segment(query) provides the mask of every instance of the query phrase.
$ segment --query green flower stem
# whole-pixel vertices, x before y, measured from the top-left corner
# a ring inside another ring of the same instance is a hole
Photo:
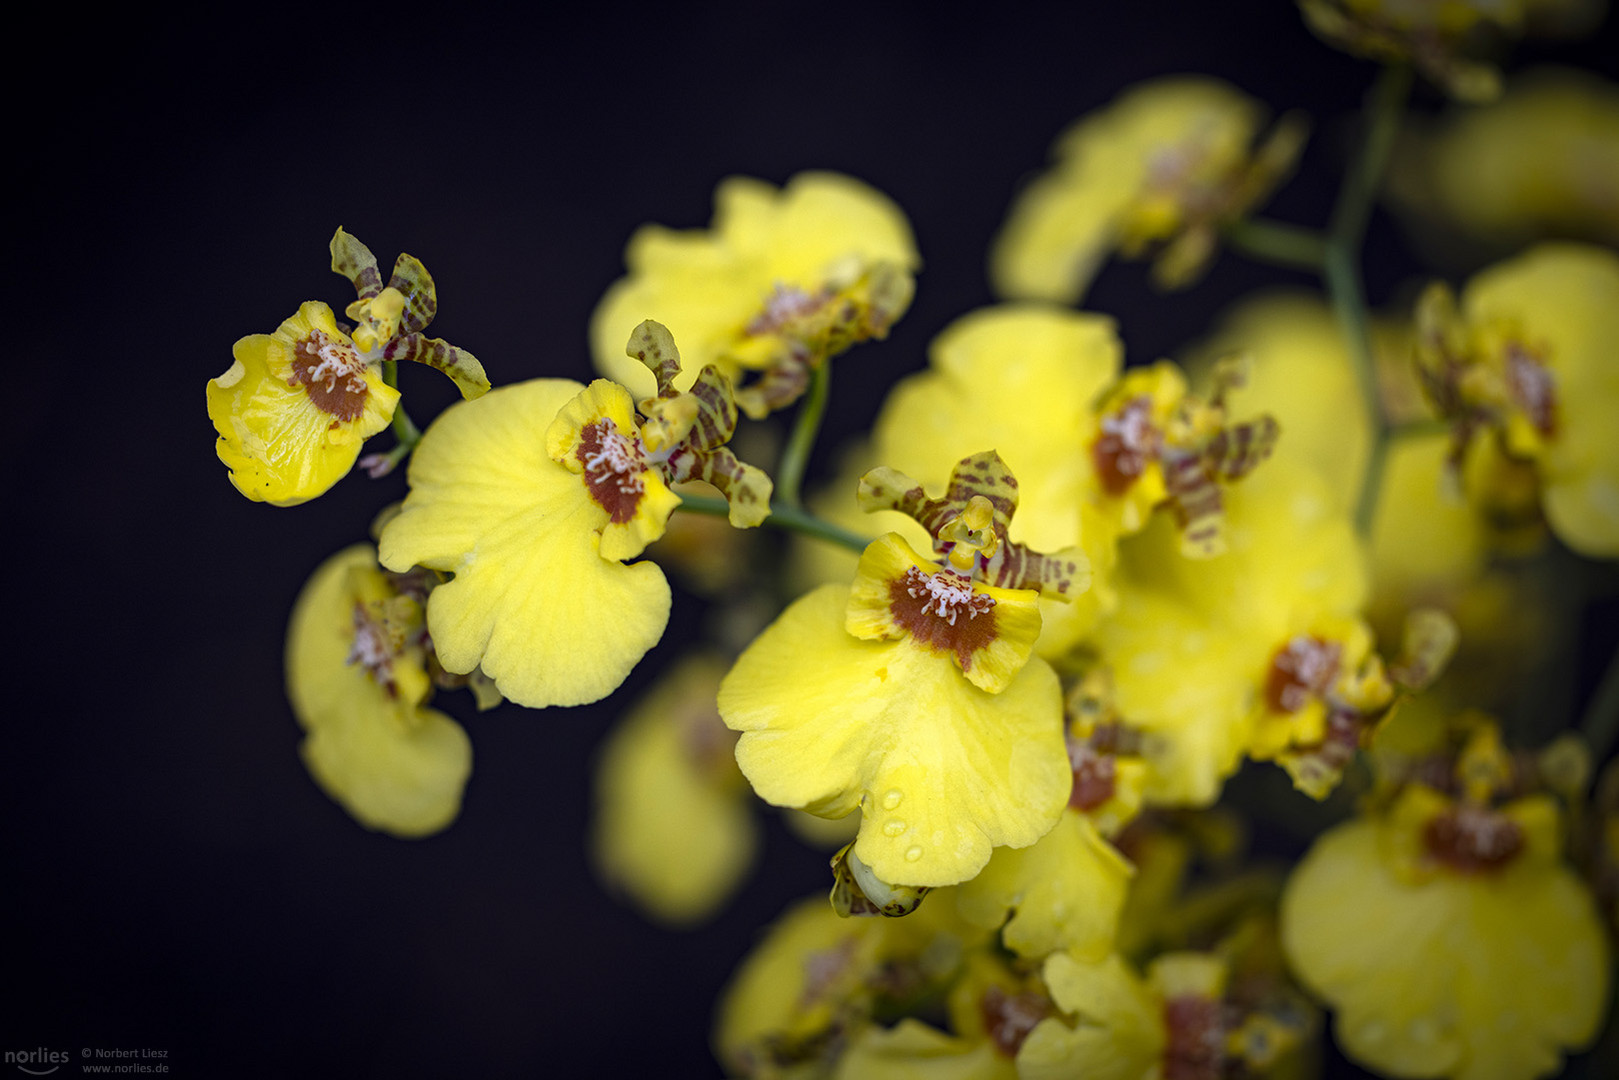
[[[1593,760],[1599,763],[1606,760],[1619,733],[1619,652],[1610,661],[1603,678],[1581,721],[1579,730],[1590,747]]]
[[[771,516],[765,520],[765,524],[843,546],[857,553],[864,551],[871,541],[823,520],[798,506],[773,502]],[[711,496],[682,495],[679,509],[691,512],[723,517],[728,515],[729,507],[724,499]]]
[[[793,507],[801,507],[801,486],[806,467],[820,428],[828,397],[830,380],[830,360],[825,359],[811,371],[810,383],[780,463],[774,488],[776,496],[784,503]]]
[[[1326,252],[1326,237],[1316,230],[1285,223],[1256,218],[1236,221],[1225,227],[1224,235],[1228,246],[1257,260],[1277,265],[1320,272],[1324,264]]]
[[[1333,212],[1327,236],[1322,270],[1330,299],[1353,361],[1371,429],[1372,440],[1356,506],[1355,523],[1361,537],[1369,537],[1388,449],[1389,428],[1381,405],[1368,317],[1359,270],[1361,248],[1373,201],[1382,179],[1412,81],[1410,68],[1394,64],[1383,68],[1369,96],[1367,127],[1364,141],[1344,180]]]
[[[386,455],[388,472],[412,452],[421,437],[421,432],[412,420],[401,402],[396,404],[392,420],[391,428],[397,440],[397,446]],[[397,361],[383,361],[382,368],[383,379],[388,386],[397,389]]]

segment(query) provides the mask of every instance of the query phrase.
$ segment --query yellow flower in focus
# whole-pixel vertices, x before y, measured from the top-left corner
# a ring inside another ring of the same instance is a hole
[[[1457,767],[1457,799],[1417,783],[1405,788],[1387,812],[1333,829],[1319,839],[1288,881],[1281,908],[1283,945],[1300,980],[1335,1009],[1336,1040],[1351,1058],[1391,1076],[1469,1080],[1526,1080],[1556,1072],[1564,1049],[1577,1049],[1594,1039],[1604,1012],[1609,979],[1607,943],[1589,892],[1560,859],[1560,814],[1550,796],[1533,795],[1502,802],[1488,794],[1510,777],[1511,765],[1497,748],[1476,737]]]
[[[363,442],[390,424],[400,395],[383,378],[382,365],[403,360],[425,363],[447,374],[469,400],[487,391],[490,385],[480,363],[469,352],[422,334],[438,309],[434,285],[424,266],[412,256],[400,254],[386,287],[370,249],[339,227],[330,243],[331,269],[352,281],[359,297],[345,312],[359,322],[351,338],[336,322],[330,309],[320,302],[307,302],[272,335],[252,335],[236,342],[232,367],[207,385],[208,412],[219,435],[216,454],[231,469],[230,480],[246,497],[280,506],[296,505],[322,494],[351,470]]]
[[[780,191],[763,181],[733,176],[716,189],[714,219],[709,229],[677,231],[654,225],[643,226],[630,240],[625,258],[629,274],[609,287],[592,316],[591,335],[598,370],[633,389],[645,385],[645,374],[622,356],[621,341],[635,325],[650,316],[668,326],[685,351],[691,371],[713,364],[734,383],[747,371],[767,373],[760,390],[742,389],[737,400],[754,417],[789,403],[803,389],[809,369],[857,341],[884,335],[910,304],[910,274],[921,266],[907,220],[887,197],[857,180],[834,173],[809,172],[796,175]],[[686,390],[692,381],[688,375],[677,385]]]
[[[757,526],[769,513],[771,482],[757,468],[739,462],[726,446],[738,420],[729,382],[712,367],[701,372],[691,393],[673,389],[681,358],[667,329],[649,320],[636,327],[626,350],[654,374],[659,395],[635,405],[625,388],[601,379],[584,388],[569,380],[538,379],[447,409],[422,437],[409,468],[410,491],[400,513],[381,530],[381,558],[388,567],[423,566],[454,574],[454,580],[434,591],[427,620],[440,660],[449,671],[468,672],[479,665],[509,699],[533,708],[593,702],[613,691],[663,632],[670,607],[670,589],[660,569],[649,561],[625,565],[661,536],[679,498],[669,485],[699,478],[719,488],[730,503],[729,522],[737,528]]]
[[[795,602],[745,651],[721,687],[719,705],[728,726],[742,731],[737,760],[761,798],[833,818],[863,811],[853,855],[880,881],[894,885],[937,887],[965,880],[982,869],[993,847],[1031,845],[1055,824],[1072,782],[1062,738],[1060,689],[1049,665],[1030,654],[1041,625],[1036,588],[1056,596],[1083,590],[1078,552],[1044,557],[1005,539],[1018,494],[1016,482],[992,452],[958,462],[946,498],[929,499],[920,484],[890,468],[875,470],[862,481],[861,503],[872,508],[900,508],[935,536],[941,562],[924,560],[894,533],[873,542],[862,557],[853,588],[826,585]]]
[[[1541,68],[1515,76],[1500,99],[1482,108],[1459,109],[1428,137],[1410,139],[1393,166],[1391,191],[1410,213],[1412,227],[1426,228],[1436,219],[1473,237],[1503,248],[1548,235],[1577,237],[1619,245],[1619,85],[1578,69]]]
[[[468,672],[481,665],[507,698],[532,708],[597,701],[616,688],[646,651],[662,636],[670,606],[669,587],[659,567],[647,561],[627,565],[603,554],[606,533],[621,554],[652,532],[663,502],[655,488],[634,490],[645,474],[636,457],[638,433],[618,426],[630,408],[627,392],[600,382],[587,389],[570,380],[542,379],[509,386],[447,409],[426,431],[409,464],[410,491],[399,514],[382,528],[380,558],[391,569],[419,565],[455,575],[433,592],[426,619],[440,662],[452,672]],[[547,452],[552,445],[575,446],[574,470]]]
[[[843,628],[851,592],[842,586],[824,586],[796,602],[749,647],[720,688],[719,705],[727,724],[743,733],[736,755],[744,773],[764,800],[834,818],[861,808],[862,818],[854,853],[886,883],[938,886],[968,879],[982,868],[994,846],[1032,844],[1056,822],[1070,785],[1061,736],[1060,692],[1054,672],[1035,657],[998,693],[989,693],[970,682],[957,665],[956,650],[938,651],[909,637],[862,640]],[[906,618],[946,620],[921,613]]]
[[[1221,81],[1181,75],[1137,84],[1102,110],[1087,115],[1059,137],[1054,147],[1055,166],[1018,195],[991,252],[991,275],[997,293],[1011,299],[1039,299],[1071,304],[1080,300],[1105,259],[1115,250],[1132,259],[1157,251],[1154,276],[1163,287],[1180,287],[1197,278],[1213,256],[1219,227],[1239,218],[1269,194],[1291,166],[1303,143],[1303,124],[1284,118],[1256,148],[1264,120],[1264,106]]]
[[[718,657],[704,655],[683,660],[635,704],[606,742],[597,776],[598,814],[594,831],[594,849],[602,874],[658,919],[681,926],[705,919],[728,898],[750,866],[758,844],[758,832],[744,780],[734,760],[735,737],[719,718],[714,699],[726,667]]]
[[[336,324],[332,311],[323,303],[309,301],[271,335],[251,335],[236,342],[232,367],[207,385],[208,410],[219,436],[216,448],[221,461],[230,468],[230,482],[248,498],[281,506],[296,505],[322,494],[351,470],[364,440],[389,426],[399,394],[382,380],[380,366],[367,360]]]
[[[304,761],[321,787],[363,825],[403,837],[419,837],[442,830],[456,817],[471,764],[471,746],[462,728],[446,715],[425,706],[431,687],[419,596],[401,588],[400,580],[378,569],[374,547],[358,543],[322,562],[300,593],[290,621],[286,649],[287,688],[295,714],[307,734],[301,750]]]
[[[862,514],[848,495],[856,490],[858,476],[880,461],[913,476],[930,489],[946,485],[951,465],[979,448],[991,445],[1019,480],[1019,508],[1008,535],[1031,548],[1049,551],[1078,545],[1091,562],[1092,587],[1069,602],[1042,599],[1039,653],[1049,659],[1067,651],[1112,604],[1106,571],[1113,565],[1114,531],[1088,495],[1089,474],[1082,453],[1087,434],[1097,427],[1090,406],[1119,373],[1123,349],[1110,318],[1042,305],[1004,304],[967,314],[950,324],[930,345],[930,369],[902,380],[891,390],[876,421],[872,447],[839,473],[843,478],[815,506],[818,513],[858,532],[895,532],[917,547],[929,541],[925,530],[896,510]],[[819,550],[809,553],[824,580],[847,579],[853,570],[851,558]]]
[[[1619,256],[1605,249],[1573,244],[1547,244],[1480,272],[1467,285],[1458,308],[1443,285],[1431,286],[1419,305],[1418,360],[1427,391],[1441,413],[1456,424],[1455,459],[1465,454],[1473,433],[1489,427],[1506,458],[1531,465],[1540,482],[1542,506],[1553,531],[1574,550],[1591,557],[1619,557],[1619,426],[1611,422],[1614,403],[1619,401],[1619,366],[1612,363],[1612,343],[1619,338]],[[1474,498],[1490,499],[1494,492],[1473,491]]]

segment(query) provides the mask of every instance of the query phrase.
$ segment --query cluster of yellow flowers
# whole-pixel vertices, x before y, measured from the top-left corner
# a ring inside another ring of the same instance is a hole
[[[778,920],[721,1001],[715,1051],[733,1073],[758,1077],[1226,1077],[1309,1072],[1327,1009],[1342,1052],[1386,1076],[1531,1079],[1596,1037],[1610,992],[1609,935],[1619,929],[1619,765],[1590,789],[1619,722],[1619,663],[1607,674],[1577,735],[1567,715],[1516,729],[1477,709],[1510,709],[1538,662],[1547,624],[1579,614],[1547,606],[1536,583],[1552,564],[1594,573],[1619,556],[1619,254],[1589,241],[1539,242],[1375,320],[1358,294],[1358,235],[1391,151],[1394,198],[1517,237],[1559,227],[1611,244],[1613,199],[1571,209],[1564,191],[1614,191],[1613,139],[1574,145],[1619,123],[1613,86],[1536,82],[1438,132],[1395,139],[1410,63],[1464,98],[1489,96],[1497,78],[1464,51],[1481,14],[1467,5],[1304,1],[1322,36],[1388,61],[1333,225],[1322,233],[1252,217],[1302,152],[1306,127],[1213,80],[1181,77],[1134,87],[1060,137],[1054,165],[1017,196],[989,260],[1000,303],[962,316],[936,336],[926,369],[898,382],[824,491],[800,492],[838,355],[884,336],[909,306],[920,261],[904,213],[866,184],[831,173],[721,183],[708,230],[641,229],[591,321],[596,382],[543,378],[495,389],[472,354],[422,334],[438,303],[426,268],[403,254],[385,286],[370,251],[339,228],[331,265],[357,288],[348,326],[311,300],[272,335],[243,338],[207,398],[231,481],[247,497],[287,507],[322,494],[359,462],[375,477],[408,458],[409,496],[309,579],[287,633],[287,682],[312,776],[362,824],[401,836],[428,835],[454,820],[472,764],[464,729],[426,703],[435,688],[470,687],[480,707],[581,705],[611,695],[667,629],[672,593],[660,562],[748,586],[736,533],[681,535],[704,520],[795,531],[780,577],[802,593],[756,633],[692,646],[610,737],[601,765],[595,849],[602,876],[663,921],[685,925],[711,916],[747,872],[760,838],[749,791],[831,849],[830,899],[807,899]],[[1327,290],[1254,296],[1179,362],[1129,363],[1112,319],[1072,308],[1110,256],[1151,257],[1162,288],[1187,287],[1209,268],[1222,240],[1250,256],[1319,269]],[[1249,760],[1291,785],[1276,814],[1332,823],[1287,872],[1246,863],[1242,823],[1221,805],[1228,781]],[[1577,95],[1590,120],[1536,128],[1548,152],[1470,184],[1466,173],[1547,102],[1549,93]],[[465,396],[420,433],[400,407],[393,366],[402,358],[445,370]],[[740,424],[792,411],[793,425],[768,474],[731,450]],[[361,443],[392,423],[398,447],[360,460]],[[1517,30],[1537,5],[1517,4],[1493,19]]]

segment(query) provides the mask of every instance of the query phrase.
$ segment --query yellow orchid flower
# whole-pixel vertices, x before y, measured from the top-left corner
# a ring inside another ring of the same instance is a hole
[[[764,800],[834,818],[862,809],[861,825],[853,853],[882,883],[935,887],[966,880],[982,869],[993,847],[1031,845],[1054,826],[1072,783],[1062,736],[1060,692],[1055,673],[1031,651],[1040,626],[1036,587],[1054,596],[1082,591],[1082,556],[1071,549],[1054,557],[1039,555],[1005,539],[1016,500],[1016,483],[993,452],[959,462],[945,499],[929,499],[917,482],[890,469],[876,470],[862,481],[862,505],[903,510],[936,537],[941,562],[924,559],[892,533],[866,548],[853,588],[826,585],[795,602],[744,652],[720,688],[719,708],[728,726],[743,732],[736,754],[744,773]]]
[[[539,378],[447,409],[422,437],[409,469],[410,492],[400,513],[381,530],[381,560],[392,569],[418,565],[454,574],[429,600],[427,620],[441,663],[455,673],[481,666],[507,698],[532,708],[593,702],[612,692],[664,631],[670,606],[670,590],[660,568],[648,561],[625,565],[661,535],[679,499],[668,485],[698,477],[715,485],[730,499],[733,526],[757,525],[768,513],[771,481],[758,470],[738,462],[725,446],[737,422],[728,381],[709,367],[689,393],[671,389],[680,357],[666,329],[649,321],[636,329],[627,349],[655,373],[661,395],[635,406],[625,388],[601,379],[586,388],[570,380]]]
[[[1386,810],[1336,828],[1320,837],[1289,879],[1281,909],[1282,944],[1301,981],[1334,1008],[1337,1042],[1352,1059],[1390,1075],[1448,1077],[1458,1080],[1526,1080],[1555,1073],[1564,1049],[1578,1049],[1596,1037],[1610,980],[1607,942],[1590,893],[1560,859],[1560,813],[1547,794],[1513,795],[1512,765],[1489,726],[1477,730],[1453,768],[1452,795],[1416,782],[1406,786]]]
[[[884,195],[854,179],[834,173],[807,172],[795,176],[780,191],[761,181],[734,176],[718,186],[711,229],[675,231],[649,224],[634,234],[625,252],[629,274],[611,286],[592,315],[591,336],[598,371],[634,389],[645,385],[646,376],[620,354],[624,335],[649,315],[668,326],[692,359],[693,370],[711,365],[738,385],[746,372],[760,372],[761,380],[738,391],[738,402],[747,414],[756,418],[797,399],[814,367],[858,341],[883,337],[910,304],[912,274],[921,264],[904,214]],[[677,386],[687,390],[692,380],[688,374]]]
[[[363,441],[390,425],[400,394],[383,379],[382,364],[406,360],[425,363],[447,373],[469,399],[490,388],[481,366],[471,354],[421,333],[437,311],[433,281],[419,261],[401,254],[388,285],[384,287],[372,252],[340,228],[331,242],[332,269],[353,281],[360,297],[345,313],[361,322],[350,337],[325,304],[309,300],[273,334],[245,336],[234,345],[232,367],[207,384],[207,409],[218,434],[217,455],[230,468],[230,482],[246,497],[280,506],[297,505],[325,492],[353,468]]]
[[[1611,362],[1612,343],[1619,338],[1619,256],[1605,249],[1575,244],[1547,244],[1481,272],[1467,284],[1458,306],[1442,283],[1429,288],[1419,306],[1418,360],[1426,389],[1439,411],[1454,423],[1453,468],[1467,460],[1471,439],[1478,430],[1491,429],[1500,452],[1509,460],[1531,465],[1540,485],[1542,506],[1552,530],[1573,549],[1590,557],[1619,557],[1619,431],[1609,414],[1619,395],[1619,367]],[[1492,493],[1474,488],[1472,495],[1487,499]]]
[[[403,837],[425,836],[443,829],[456,817],[471,764],[471,745],[459,724],[424,704],[431,693],[426,636],[422,628],[421,596],[378,567],[373,546],[358,543],[322,562],[298,596],[289,625],[286,653],[287,689],[296,715],[306,734],[301,756],[321,787],[363,825]]]
[[[1284,117],[1256,148],[1264,118],[1264,106],[1226,84],[1212,78],[1181,76],[1155,79],[1130,88],[1109,105],[1084,117],[1060,136],[1052,150],[1057,163],[1018,195],[991,252],[991,276],[998,294],[1009,299],[1039,299],[1071,304],[1080,301],[1105,259],[1115,251],[1132,259],[1156,250],[1155,277],[1164,288],[1180,287],[1199,277],[1214,254],[1219,228],[1249,212],[1289,172],[1305,138],[1302,121]]]

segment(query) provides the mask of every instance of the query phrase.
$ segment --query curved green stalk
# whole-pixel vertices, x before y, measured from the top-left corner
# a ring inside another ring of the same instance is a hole
[[[824,359],[812,371],[808,390],[800,407],[790,436],[779,466],[775,483],[775,493],[782,502],[793,507],[801,506],[801,487],[804,474],[823,418],[829,393],[831,362]]]
[[[1322,272],[1326,254],[1326,237],[1319,231],[1286,223],[1256,218],[1232,222],[1224,229],[1224,237],[1228,246],[1259,261],[1294,268]]]
[[[1367,310],[1359,270],[1361,249],[1372,206],[1389,157],[1412,80],[1410,68],[1400,65],[1384,67],[1369,96],[1366,135],[1341,187],[1327,235],[1322,270],[1329,296],[1353,363],[1371,431],[1371,443],[1356,505],[1355,524],[1360,536],[1369,538],[1388,449],[1389,427],[1381,405]]]
[[[774,502],[771,515],[762,524],[790,531],[842,546],[858,553],[864,551],[871,541],[815,516],[801,507]],[[724,499],[711,496],[682,495],[679,510],[722,517],[728,515],[729,507]]]

